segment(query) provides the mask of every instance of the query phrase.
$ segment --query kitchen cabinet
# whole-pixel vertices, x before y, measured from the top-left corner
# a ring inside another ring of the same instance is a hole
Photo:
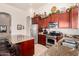
[[[73,29],[78,28],[78,7],[77,6],[73,8],[72,8],[70,12],[70,20],[71,28],[75,28]]]
[[[47,28],[49,23],[51,19],[51,16],[50,16],[48,17],[47,17],[43,19],[41,20],[43,20],[42,25],[43,23],[42,27],[44,28]]]
[[[69,21],[70,23],[69,18],[69,13],[65,12],[67,13],[56,14],[52,14],[47,17],[42,19],[39,17],[32,19],[35,21],[32,23],[37,23],[39,28],[47,28],[49,23],[52,22],[58,22],[59,24],[59,28],[69,28],[70,26]]]
[[[58,21],[59,25],[59,28],[69,28],[70,27],[69,22],[69,13],[61,13],[63,14],[59,14],[59,21],[58,19],[59,23]]]
[[[58,22],[59,20],[60,14],[54,14],[54,22]]]
[[[41,21],[41,27],[44,28],[45,20],[43,18]]]
[[[39,20],[38,25],[38,32],[42,32],[43,24],[43,20]]]
[[[41,19],[40,16],[35,16],[37,17],[32,18],[32,24],[38,24],[39,20]]]
[[[43,18],[38,17],[34,18],[37,20],[33,20],[33,23],[37,23],[40,29],[41,28],[47,28],[49,23],[52,22],[58,22],[59,26],[58,24],[59,28],[78,28],[78,7],[76,6],[72,8],[70,12],[66,12],[58,14],[56,13],[57,14],[52,14],[47,17]]]
[[[37,23],[37,19],[36,18],[32,18],[32,24],[36,24]]]
[[[38,37],[38,43],[44,45],[46,45],[46,35],[39,34]]]
[[[50,22],[51,18],[51,16],[50,16],[46,18],[46,28],[47,28]]]
[[[34,39],[30,39],[32,40],[25,41],[19,44],[19,51],[21,56],[32,56],[34,53]]]
[[[43,18],[41,23],[43,23],[41,25],[43,29],[45,26],[45,18],[44,20]]]
[[[41,19],[39,19],[38,25],[41,29],[43,26],[43,20]]]
[[[48,27],[49,19],[47,18],[44,19],[44,23],[43,27],[46,28]]]
[[[49,20],[50,24],[52,22],[58,22],[59,18],[59,15],[61,14],[52,14],[50,18],[50,22]]]
[[[46,26],[46,18],[42,19],[41,19],[39,23],[41,24],[38,24],[42,27],[40,28],[45,28]]]
[[[55,20],[55,14],[53,14],[52,13],[50,22],[54,22]]]

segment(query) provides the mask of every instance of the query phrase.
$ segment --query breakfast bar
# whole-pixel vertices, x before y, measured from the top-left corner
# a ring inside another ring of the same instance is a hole
[[[16,46],[17,50],[16,51],[18,54],[18,55],[23,56],[32,56],[34,53],[34,41],[33,37],[21,35],[13,35],[15,36],[10,36],[10,41],[13,46]],[[19,52],[17,52],[17,51],[18,51]]]

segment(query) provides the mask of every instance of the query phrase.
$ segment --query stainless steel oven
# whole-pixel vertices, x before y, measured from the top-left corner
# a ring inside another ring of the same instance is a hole
[[[47,45],[51,45],[56,44],[56,36],[54,36],[46,35],[46,43]]]

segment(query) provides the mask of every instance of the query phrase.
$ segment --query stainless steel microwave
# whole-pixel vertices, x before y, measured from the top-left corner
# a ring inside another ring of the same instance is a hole
[[[52,22],[48,24],[48,28],[58,28],[58,22]]]

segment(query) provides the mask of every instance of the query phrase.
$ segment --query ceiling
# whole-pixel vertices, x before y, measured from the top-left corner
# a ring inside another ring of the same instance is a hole
[[[69,7],[69,6],[73,5],[72,3],[67,4],[67,3],[61,4],[60,3],[59,4],[58,3],[54,3],[52,4],[52,3],[49,4],[49,3],[6,3],[6,4],[14,7],[26,11],[26,10],[35,10],[45,5],[47,5],[47,7],[53,6],[54,5],[58,6],[60,9],[61,7]],[[32,9],[30,9],[31,7]],[[48,5],[47,5],[48,4]]]
[[[9,5],[23,10],[26,10],[30,8],[37,9],[40,7],[45,5],[47,3],[6,3]]]

